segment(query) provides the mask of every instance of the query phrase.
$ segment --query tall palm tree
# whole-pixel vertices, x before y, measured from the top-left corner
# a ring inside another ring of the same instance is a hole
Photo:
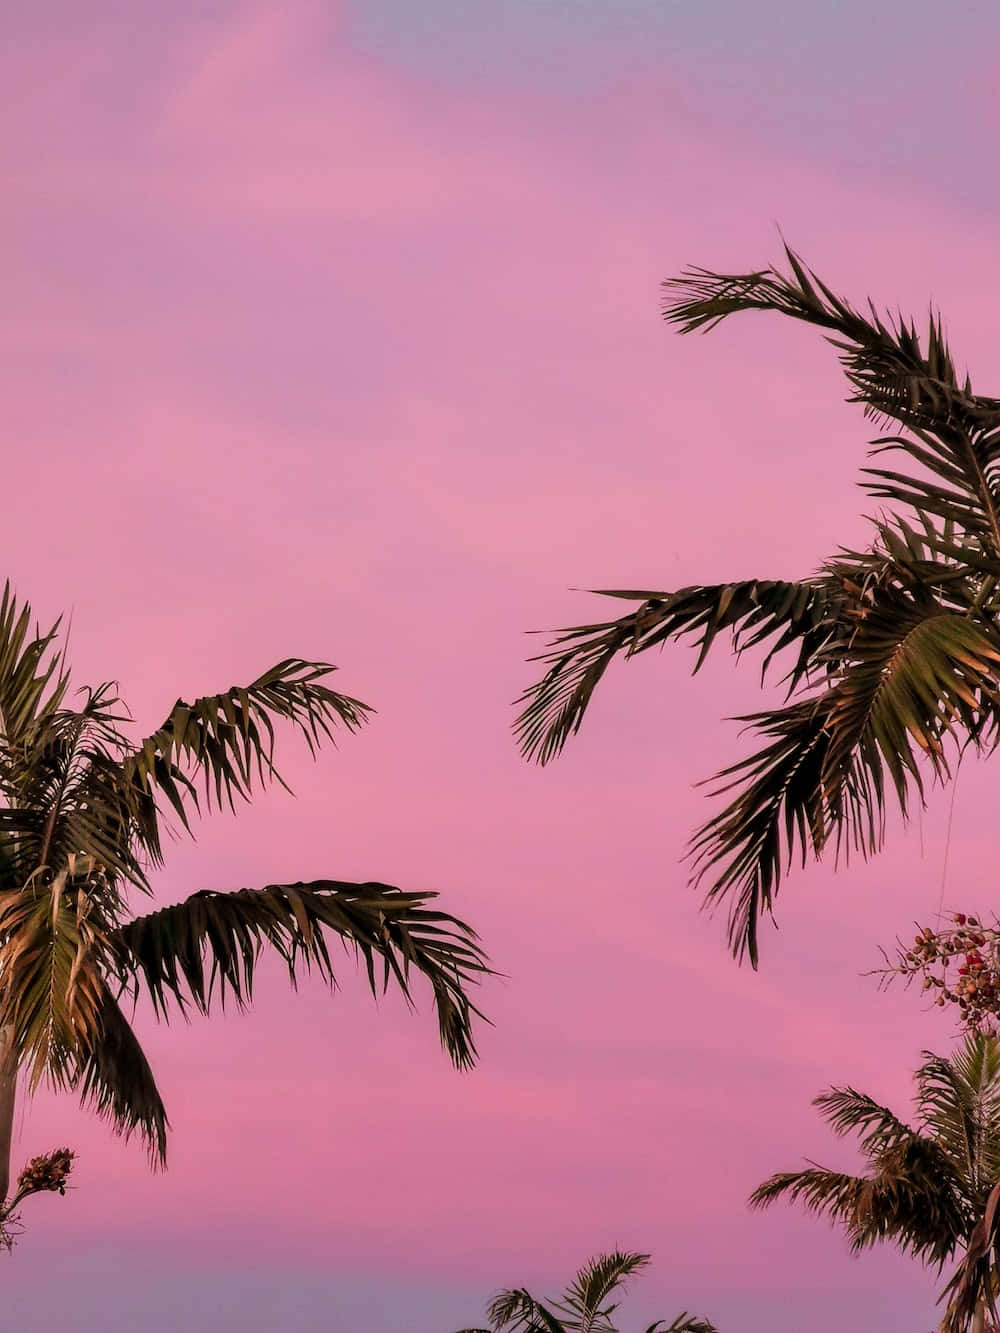
[[[461,1333],[559,1333],[618,1333],[610,1318],[620,1306],[618,1302],[610,1303],[612,1297],[630,1276],[648,1265],[650,1255],[635,1253],[616,1252],[597,1256],[581,1269],[558,1301],[545,1305],[523,1288],[499,1292],[488,1308],[489,1329],[465,1329]],[[663,1319],[646,1327],[645,1333],[717,1333],[715,1327],[706,1320],[690,1316],[685,1311],[668,1325]]]
[[[938,318],[932,314],[925,343],[904,317],[861,316],[786,248],[791,274],[772,269],[732,277],[695,268],[666,283],[665,317],[683,332],[713,327],[734,312],[766,309],[819,327],[837,350],[855,401],[864,404],[865,415],[900,430],[872,441],[872,454],[895,453],[896,465],[865,468],[862,488],[889,508],[872,520],[873,540],[864,552],[841,550],[816,573],[798,581],[755,578],[670,591],[611,591],[604,594],[640,604],[621,617],[562,630],[541,658],[548,670],[522,697],[516,729],[523,751],[543,764],[554,757],[580,725],[594,691],[611,662],[688,635],[698,649],[695,671],[724,630],[739,654],[755,645],[766,649],[763,672],[784,655],[786,704],[742,718],[761,741],[759,749],[717,774],[715,790],[727,803],[694,834],[689,852],[695,883],[708,878],[707,900],[728,902],[730,946],[757,966],[759,916],[772,912],[785,861],[834,851],[875,853],[883,841],[888,790],[893,791],[904,816],[913,797],[922,801],[926,777],[949,777],[948,741],[991,749],[1000,735],[1000,400],[974,395],[968,379],[959,379]]]
[[[338,975],[327,943],[331,934],[362,962],[373,994],[393,983],[410,1003],[413,973],[421,973],[432,989],[442,1043],[457,1068],[470,1067],[476,1058],[468,985],[490,970],[472,928],[429,905],[437,895],[373,883],[348,883],[330,879],[221,892],[208,888],[172,905],[134,916],[128,899],[150,894],[149,871],[162,865],[162,836],[168,816],[190,834],[193,814],[251,799],[254,789],[282,780],[274,764],[275,722],[288,721],[314,752],[339,723],[351,732],[367,720],[368,706],[325,685],[329,665],[296,659],[282,661],[248,685],[173,706],[162,725],[138,743],[126,735],[127,714],[111,684],[81,690],[71,707],[69,671],[57,644],[59,623],[46,633],[33,629],[31,612],[5,585],[0,602],[0,1218],[8,1192],[11,1133],[18,1073],[34,1088],[45,1079],[55,1088],[72,1089],[123,1135],[139,1132],[155,1165],[165,1162],[168,1121],[152,1071],[123,1007],[144,995],[159,1018],[251,1000],[256,965],[266,945],[285,962],[292,982],[312,968],[334,986]],[[30,1172],[25,1178],[34,1191],[46,1173]]]
[[[852,1088],[834,1088],[817,1097],[814,1102],[837,1135],[856,1134],[866,1165],[861,1175],[832,1171],[811,1163],[806,1169],[775,1174],[752,1192],[750,1206],[761,1209],[786,1196],[842,1225],[855,1252],[887,1240],[939,1270],[958,1253],[964,1258],[941,1295],[951,1299],[941,1328],[947,1333],[983,1332],[988,1311],[996,1321],[995,1297],[1000,1289],[1000,1241],[995,1218],[1000,1197],[1000,1042],[993,1033],[970,1032],[961,1048],[948,1059],[924,1052],[924,1063],[916,1073],[917,1128],[912,1128],[884,1106]]]

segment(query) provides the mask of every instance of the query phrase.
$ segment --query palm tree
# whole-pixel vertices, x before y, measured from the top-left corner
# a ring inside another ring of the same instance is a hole
[[[552,1333],[618,1333],[610,1318],[619,1307],[618,1303],[609,1303],[610,1299],[631,1275],[648,1265],[650,1255],[635,1253],[616,1252],[597,1256],[580,1270],[559,1301],[546,1306],[524,1289],[501,1291],[488,1306],[489,1329],[465,1329],[461,1333]],[[685,1312],[668,1325],[663,1319],[648,1326],[644,1333],[717,1333],[715,1327],[706,1320],[690,1316]]]
[[[313,968],[334,987],[338,975],[327,943],[330,933],[363,963],[373,994],[394,984],[410,1004],[414,971],[430,983],[443,1044],[457,1068],[471,1067],[476,1057],[468,986],[490,970],[472,928],[429,905],[437,895],[373,883],[348,883],[330,879],[221,892],[204,889],[178,903],[133,916],[128,898],[151,893],[148,872],[162,864],[162,838],[168,814],[190,834],[192,814],[251,800],[254,789],[282,780],[274,764],[275,721],[286,721],[299,731],[313,753],[339,723],[351,733],[372,710],[322,683],[334,667],[298,659],[283,660],[250,684],[173,706],[162,725],[136,744],[124,732],[127,714],[111,684],[81,690],[73,708],[64,652],[57,651],[58,622],[46,634],[32,628],[31,611],[5,586],[0,602],[0,1220],[8,1192],[11,1132],[19,1071],[33,1090],[44,1079],[56,1088],[73,1090],[123,1135],[140,1134],[155,1165],[165,1163],[168,1121],[153,1073],[123,1007],[144,993],[158,1018],[250,1002],[256,965],[266,945],[286,963],[291,981]],[[44,1176],[29,1172],[25,1178],[33,1193]]]
[[[991,749],[1000,735],[1000,623],[1000,400],[975,396],[967,377],[960,382],[938,318],[932,314],[925,345],[911,321],[858,314],[786,248],[791,275],[772,269],[733,277],[695,268],[666,283],[665,317],[684,332],[711,328],[736,311],[769,310],[818,326],[838,352],[854,401],[864,404],[865,414],[902,431],[873,441],[872,454],[894,451],[897,463],[866,468],[862,489],[891,507],[872,521],[873,540],[864,552],[842,550],[813,575],[795,582],[758,578],[670,591],[611,591],[604,594],[640,604],[619,618],[563,629],[540,659],[548,669],[523,695],[515,728],[524,753],[545,764],[580,725],[591,697],[610,663],[687,635],[698,649],[695,671],[724,630],[737,651],[765,647],[763,673],[786,652],[786,704],[742,718],[761,740],[759,749],[717,774],[714,796],[725,794],[726,804],[695,833],[689,851],[695,883],[708,878],[707,900],[728,902],[732,951],[757,966],[759,918],[772,911],[785,862],[827,852],[874,854],[883,843],[887,790],[892,789],[905,818],[912,797],[922,801],[926,776],[949,777],[948,741]]]
[[[752,1192],[750,1205],[764,1208],[786,1196],[843,1225],[854,1252],[887,1240],[939,1270],[958,1252],[964,1259],[941,1295],[952,1299],[941,1327],[947,1333],[964,1333],[971,1323],[974,1333],[983,1333],[987,1312],[996,1320],[995,1298],[1000,1287],[1000,1244],[995,1217],[1000,1199],[1000,1042],[993,1033],[969,1032],[961,1048],[948,1059],[924,1052],[924,1063],[916,1074],[917,1128],[911,1128],[887,1108],[851,1087],[830,1089],[813,1102],[838,1135],[857,1134],[866,1163],[863,1175],[832,1171],[813,1164],[802,1170],[775,1174]]]

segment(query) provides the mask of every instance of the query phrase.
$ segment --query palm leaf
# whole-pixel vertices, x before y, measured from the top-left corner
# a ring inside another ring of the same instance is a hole
[[[127,1140],[136,1130],[143,1136],[153,1165],[165,1165],[168,1123],[164,1106],[148,1061],[131,1027],[111,992],[105,987],[102,993],[98,1033],[89,1040],[78,1058],[68,1084],[79,1092],[83,1103],[91,1106]]]
[[[829,341],[837,349],[856,401],[863,402],[870,416],[895,418],[908,427],[933,428],[947,418],[981,424],[1000,412],[1000,401],[973,396],[968,380],[959,381],[939,318],[931,314],[924,348],[911,321],[883,319],[871,305],[866,319],[830,290],[788,246],[784,248],[792,273],[790,277],[773,268],[743,275],[718,274],[702,268],[689,268],[679,277],[665,281],[664,317],[684,333],[713,327],[732,314],[751,309],[774,311],[825,329]]]
[[[70,1085],[79,1049],[87,1047],[100,1034],[104,1001],[103,974],[115,966],[114,949],[102,913],[99,897],[87,892],[87,885],[75,883],[70,867],[49,879],[37,875],[25,888],[0,894],[0,973],[4,983],[0,990],[0,1028],[8,1028],[19,1065],[28,1065],[33,1088],[46,1076],[55,1087]]]
[[[967,1333],[971,1322],[982,1307],[989,1311],[995,1325],[1000,1321],[1000,1313],[996,1303],[997,1275],[1000,1270],[1000,1180],[989,1193],[985,1207],[970,1236],[965,1255],[939,1298],[939,1303],[948,1300],[946,1314],[941,1326],[941,1333]]]
[[[648,1254],[616,1252],[595,1256],[579,1271],[559,1303],[559,1308],[576,1321],[571,1325],[581,1333],[601,1333],[602,1329],[609,1327],[610,1315],[617,1307],[604,1305],[608,1298],[630,1276],[648,1265],[650,1258]]]
[[[687,1312],[687,1310],[681,1310],[680,1314],[669,1324],[664,1320],[657,1320],[655,1324],[651,1324],[645,1333],[719,1333],[719,1329],[708,1321]]]
[[[435,893],[409,893],[378,883],[355,884],[325,880],[222,893],[202,890],[182,902],[127,922],[116,934],[161,1017],[168,1018],[171,999],[184,1009],[189,1002],[206,1014],[215,993],[223,1004],[228,995],[241,1007],[251,999],[254,971],[265,943],[285,961],[294,985],[297,966],[314,967],[333,985],[337,980],[323,930],[331,931],[364,962],[372,992],[377,995],[376,959],[381,961],[383,991],[392,980],[411,1004],[411,970],[424,974],[433,991],[442,1043],[458,1068],[471,1067],[477,1056],[472,1031],[472,1016],[483,1017],[470,1000],[465,987],[491,972],[474,930],[450,915],[427,907]]]
[[[507,1329],[512,1333],[569,1333],[564,1324],[549,1310],[523,1289],[513,1289],[499,1292],[486,1311],[494,1333]]]
[[[916,1132],[889,1109],[868,1096],[850,1087],[831,1089],[815,1098],[813,1102],[838,1136],[853,1134],[858,1137],[861,1148],[868,1155],[894,1147],[913,1138]]]
[[[736,957],[747,956],[755,968],[759,957],[759,924],[762,913],[770,912],[782,879],[785,851],[799,850],[803,863],[810,849],[818,857],[824,846],[830,818],[820,779],[829,743],[828,714],[808,699],[782,708],[737,719],[748,723],[768,741],[760,750],[719,773],[711,793],[715,797],[739,789],[726,806],[696,832],[688,849],[696,885],[711,872],[714,877],[705,897],[708,903],[724,899],[729,902],[729,941]],[[846,788],[844,798],[855,800],[857,818],[864,818],[864,794]]]
[[[360,701],[336,692],[319,682],[337,668],[329,665],[290,658],[277,664],[246,687],[233,687],[220,694],[198,698],[191,704],[179,699],[162,725],[125,759],[122,766],[125,778],[145,790],[158,789],[188,828],[187,799],[198,803],[195,781],[200,775],[206,806],[234,806],[237,799],[249,801],[255,776],[260,786],[272,781],[285,785],[274,764],[274,719],[291,722],[305,739],[312,753],[324,739],[333,739],[333,726],[338,721],[351,732],[360,727],[372,710]]]
[[[621,654],[627,659],[682,635],[693,635],[699,651],[694,670],[698,671],[718,634],[728,630],[738,652],[774,638],[764,663],[764,671],[778,652],[797,644],[797,658],[786,680],[790,691],[804,679],[809,665],[829,637],[828,606],[837,589],[832,579],[824,576],[800,583],[763,580],[685,588],[675,592],[600,591],[603,595],[643,602],[637,609],[616,620],[579,626],[560,631],[546,652],[531,660],[547,663],[547,673],[516,701],[523,706],[514,727],[524,755],[544,764],[556,756],[580,726],[595,689],[612,661]]]
[[[658,1321],[646,1328],[645,1333],[718,1333],[716,1326],[706,1319],[690,1315],[684,1310],[669,1325],[664,1321]]]
[[[19,607],[8,580],[0,597],[0,733],[5,741],[4,750],[13,751],[21,742],[26,728],[59,706],[68,687],[68,677],[61,656],[52,650],[59,628],[58,620],[47,633],[31,632],[31,609],[29,603]]]
[[[847,647],[838,647],[834,663],[840,675],[823,694],[743,719],[770,743],[719,774],[712,795],[738,793],[694,834],[689,851],[697,883],[712,871],[708,900],[730,900],[730,941],[735,954],[758,964],[758,917],[772,908],[786,856],[821,854],[833,829],[839,848],[868,855],[880,849],[884,832],[886,769],[904,816],[911,784],[922,799],[922,777],[912,742],[941,777],[949,772],[941,741],[960,727],[973,737],[996,705],[996,668],[1000,653],[968,618],[952,614],[927,594],[917,597],[885,586],[866,590],[853,613],[845,601],[840,614],[853,617],[855,628]]]
[[[856,1176],[813,1166],[797,1171],[777,1173],[761,1184],[750,1196],[749,1207],[760,1210],[782,1197],[804,1204],[807,1210],[844,1225],[852,1251],[860,1251],[884,1240],[892,1240],[901,1250],[941,1267],[954,1253],[967,1236],[968,1216],[951,1189],[943,1188],[940,1176],[935,1174],[940,1164],[939,1154],[929,1153],[916,1135],[908,1142],[880,1155],[876,1169],[868,1176]]]
[[[981,1208],[1000,1173],[1000,1043],[988,1032],[969,1032],[960,1050],[947,1060],[925,1051],[925,1062],[918,1072],[918,1110],[925,1129],[943,1148],[968,1181],[970,1202]]]

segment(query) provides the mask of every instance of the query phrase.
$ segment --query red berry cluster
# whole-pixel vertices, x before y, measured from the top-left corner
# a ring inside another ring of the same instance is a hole
[[[958,913],[953,916],[951,927],[934,931],[929,928],[921,929],[910,946],[899,945],[896,965],[888,969],[910,978],[923,974],[923,989],[937,988],[936,1004],[940,1007],[952,1002],[960,1009],[962,1022],[977,1029],[985,1023],[1000,1021],[1000,926],[986,927],[974,916]]]
[[[37,1156],[31,1159],[21,1172],[17,1182],[17,1192],[24,1195],[49,1190],[57,1191],[65,1195],[66,1181],[72,1169],[75,1154],[70,1149],[61,1149],[48,1154]]]

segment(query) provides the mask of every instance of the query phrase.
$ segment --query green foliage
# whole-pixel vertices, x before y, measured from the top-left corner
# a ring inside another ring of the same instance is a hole
[[[855,1134],[866,1161],[862,1175],[835,1172],[813,1164],[802,1170],[774,1174],[750,1196],[751,1207],[762,1208],[785,1197],[842,1225],[854,1251],[886,1240],[939,1269],[957,1254],[964,1256],[941,1296],[950,1299],[943,1327],[944,1333],[964,1333],[977,1308],[992,1308],[1000,1254],[996,1213],[1000,1191],[1000,1041],[991,1033],[971,1032],[955,1055],[947,1059],[928,1053],[916,1076],[917,1128],[912,1128],[871,1098],[849,1087],[831,1089],[814,1102],[837,1135]]]
[[[490,1324],[489,1329],[465,1329],[459,1333],[612,1333],[618,1332],[611,1320],[620,1305],[610,1299],[634,1273],[642,1270],[649,1262],[650,1255],[625,1252],[614,1252],[595,1256],[579,1271],[560,1299],[547,1305],[539,1301],[523,1288],[501,1291],[490,1303],[487,1313]],[[644,1333],[717,1333],[715,1327],[705,1320],[691,1316],[684,1312],[667,1325],[664,1321],[658,1321],[646,1329]]]
[[[772,910],[786,864],[826,853],[871,855],[882,847],[888,794],[906,817],[913,799],[923,801],[926,778],[947,780],[952,756],[964,745],[991,750],[1000,735],[1000,400],[974,396],[968,381],[959,382],[939,319],[932,315],[924,343],[911,322],[859,315],[787,250],[790,276],[773,269],[734,277],[695,269],[667,283],[666,318],[684,333],[710,327],[742,310],[772,310],[820,327],[839,354],[853,394],[869,417],[896,422],[904,433],[873,440],[873,456],[896,455],[899,466],[865,468],[862,488],[890,509],[872,522],[874,539],[864,552],[841,551],[815,574],[799,582],[751,580],[665,592],[625,591],[606,594],[641,603],[621,618],[563,630],[540,658],[546,672],[521,696],[516,732],[525,755],[546,764],[577,730],[609,663],[686,636],[698,647],[695,671],[723,630],[738,654],[758,645],[764,652],[763,673],[780,658],[789,697],[782,706],[741,718],[764,743],[718,775],[713,792],[727,803],[693,835],[690,852],[694,882],[707,881],[707,899],[728,903],[730,941],[735,955],[758,962],[760,916]]]
[[[365,704],[329,689],[330,665],[289,658],[247,685],[173,706],[163,724],[138,744],[127,735],[128,715],[110,684],[82,691],[78,707],[69,707],[69,675],[56,644],[58,624],[46,633],[31,629],[31,613],[5,585],[0,602],[0,1035],[31,1082],[73,1089],[123,1134],[140,1133],[157,1163],[165,1159],[168,1120],[148,1062],[118,1001],[146,996],[161,1019],[192,1004],[203,1014],[229,996],[239,1006],[250,1001],[255,970],[265,948],[285,961],[292,981],[311,967],[336,984],[328,940],[335,935],[362,965],[374,996],[394,985],[412,1005],[415,974],[430,984],[443,1045],[459,1069],[475,1063],[473,1020],[479,1015],[466,989],[490,971],[474,930],[432,905],[437,894],[332,880],[195,894],[183,902],[135,917],[129,905],[130,893],[150,893],[147,870],[162,863],[162,820],[172,814],[190,834],[193,813],[250,800],[255,788],[282,781],[274,762],[276,723],[291,723],[312,750],[333,737],[336,725],[354,731],[371,712]]]

